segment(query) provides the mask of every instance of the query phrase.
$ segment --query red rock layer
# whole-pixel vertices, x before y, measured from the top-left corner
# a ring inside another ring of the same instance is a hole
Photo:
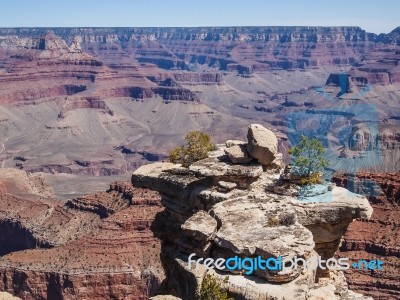
[[[2,66],[0,74],[0,105],[19,104],[35,104],[39,102],[57,100],[62,108],[60,112],[60,117],[73,108],[92,108],[101,109],[111,113],[102,99],[120,97],[147,98],[159,96],[165,100],[186,100],[190,101],[197,100],[196,94],[185,88],[178,86],[159,86],[144,76],[146,65],[136,66],[131,63],[127,65],[117,63],[111,64],[109,68],[100,60],[82,51],[78,42],[74,40],[72,45],[68,46],[65,41],[51,33],[47,33],[40,37],[34,35],[28,38],[9,36],[0,38],[0,62]],[[201,75],[199,80],[211,81],[214,79]],[[185,79],[181,76],[177,75],[177,79]]]
[[[0,256],[13,251],[38,247],[51,247],[63,244],[90,233],[99,223],[99,217],[95,215],[78,210],[71,210],[58,201],[50,199],[42,199],[33,195],[18,196],[9,194],[2,194],[0,197],[1,204],[0,209],[0,228],[2,233],[0,237]]]
[[[69,211],[76,212],[74,216],[68,215],[64,221],[59,212],[53,216],[59,223],[47,226],[61,228],[73,220],[82,228],[86,228],[89,232],[84,235],[76,236],[55,247],[44,249],[37,243],[18,250],[0,258],[0,289],[24,299],[147,299],[158,290],[165,276],[160,259],[160,242],[153,234],[150,228],[157,213],[162,210],[158,194],[145,190],[132,188],[128,182],[113,183],[108,191],[80,198],[75,205],[60,205],[55,211]],[[0,207],[14,205],[11,211],[26,211],[25,215],[19,212],[16,218],[19,222],[25,216],[41,215],[42,207],[54,209],[56,201],[49,201],[49,204],[34,200],[18,202],[10,198],[7,202],[1,201]],[[107,216],[89,231],[90,223],[79,215],[89,215],[98,220],[98,213],[107,211]],[[14,237],[21,235],[22,230],[15,229]],[[39,232],[39,225],[29,224],[34,229]],[[72,236],[76,232],[69,228],[69,232]],[[13,237],[4,237],[8,243]],[[47,236],[41,238],[46,241]]]
[[[383,84],[385,85],[400,82],[400,67],[399,63],[400,59],[400,50],[398,46],[394,46],[384,45],[386,46],[381,46],[367,54],[355,68],[350,71],[353,78],[359,84],[363,84],[367,83],[372,84]]]
[[[355,221],[350,225],[346,234],[338,255],[342,257],[348,257],[352,260],[365,259],[379,259],[384,262],[384,271],[349,270],[345,272],[350,288],[364,294],[372,296],[374,299],[389,300],[400,299],[400,286],[398,281],[400,276],[400,173],[379,174],[367,173],[358,173],[356,180],[351,180],[345,175],[339,175],[334,178],[334,182],[338,185],[346,187],[367,196],[374,210],[372,217],[369,221]]]

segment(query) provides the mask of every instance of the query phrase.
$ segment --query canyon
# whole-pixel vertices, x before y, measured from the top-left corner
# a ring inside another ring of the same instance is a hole
[[[319,256],[326,260],[334,255],[347,228],[353,219],[368,220],[372,214],[372,208],[366,198],[329,183],[322,184],[323,189],[301,193],[293,184],[290,171],[283,163],[276,136],[262,125],[254,124],[248,128],[248,142],[230,141],[220,145],[204,159],[194,163],[188,168],[166,162],[149,164],[141,167],[132,174],[132,182],[113,182],[107,191],[78,197],[65,201],[54,201],[49,185],[22,170],[0,169],[0,180],[2,184],[0,223],[1,230],[10,234],[2,236],[0,264],[0,289],[23,299],[71,299],[78,298],[101,299],[147,299],[158,294],[172,294],[183,299],[194,299],[206,274],[211,274],[226,286],[231,296],[237,299],[256,299],[272,297],[279,299],[336,299],[351,300],[372,299],[350,290],[341,271],[314,270],[305,268],[275,271],[257,271],[249,277],[234,271],[221,273],[198,266],[194,270],[187,267],[187,256],[191,252],[200,257],[229,257],[236,254],[241,256],[288,257],[295,255],[308,259]],[[237,155],[230,149],[244,145],[251,161],[244,163],[233,162],[231,157]],[[280,189],[281,181],[291,185],[292,189]],[[48,191],[48,196],[43,198],[43,190]],[[264,140],[265,134],[270,135],[270,140]]]
[[[257,123],[270,129],[277,138],[277,148],[284,162],[290,162],[286,150],[300,139],[301,134],[317,137],[327,150],[325,156],[331,162],[323,178],[367,198],[374,209],[371,219],[359,218],[349,224],[341,245],[338,238],[316,245],[314,250],[330,256],[339,248],[336,255],[355,259],[379,257],[388,264],[383,273],[350,270],[321,280],[321,284],[302,290],[308,298],[323,293],[337,297],[356,297],[347,287],[356,292],[379,299],[396,299],[399,295],[396,280],[398,276],[398,220],[400,153],[400,26],[387,34],[375,35],[357,27],[270,27],[150,28],[0,28],[0,226],[3,233],[0,239],[0,289],[24,299],[66,298],[83,297],[90,299],[146,299],[159,293],[185,294],[184,283],[194,288],[200,281],[174,281],[175,272],[183,272],[182,258],[174,258],[176,248],[187,252],[192,248],[204,255],[216,247],[221,255],[233,250],[222,247],[224,237],[215,245],[198,250],[193,243],[191,222],[182,232],[181,225],[194,214],[176,206],[185,204],[152,191],[155,186],[133,187],[129,181],[132,173],[144,165],[167,160],[169,151],[181,143],[189,130],[201,130],[209,134],[216,144],[246,136],[248,125]],[[212,193],[203,192],[200,206],[194,209],[207,212],[211,207],[206,201],[225,201],[219,190],[228,189],[233,179],[239,191],[249,189],[254,180],[276,180],[266,173],[252,177],[247,175],[259,172],[252,169],[238,179],[239,167],[220,180],[229,183],[219,185],[206,170],[211,164],[196,170],[196,176],[205,176]],[[221,203],[212,203],[217,205],[211,214],[222,222],[231,222]],[[187,178],[188,174],[180,170],[162,173],[167,186],[173,178]],[[230,285],[238,297],[246,292],[245,281]],[[314,225],[305,223],[296,210],[297,224],[304,234]],[[241,208],[239,201],[232,201],[232,213]],[[250,287],[247,292],[254,295],[260,291],[247,281]],[[304,274],[300,277],[307,281],[320,275]],[[200,215],[194,221],[210,221],[209,216]],[[286,283],[290,291],[298,286],[291,281]],[[271,211],[267,204],[261,211]],[[223,226],[221,234],[229,233]]]
[[[371,139],[378,138],[390,149],[368,170],[385,172],[398,170],[399,138],[397,132],[400,113],[398,105],[400,48],[397,29],[387,34],[377,35],[366,32],[358,27],[217,27],[213,28],[0,28],[0,159],[2,166],[19,168],[31,172],[43,172],[56,175],[57,181],[65,181],[65,190],[74,190],[74,183],[87,175],[98,177],[98,191],[106,189],[110,177],[127,180],[131,171],[148,162],[165,159],[168,151],[181,142],[187,131],[200,129],[210,134],[217,143],[244,134],[243,129],[254,121],[273,129],[280,138],[280,147],[285,148],[293,140],[291,118],[307,119],[308,123],[318,122],[321,126],[314,128],[313,134],[323,139],[326,131],[331,131],[328,143],[335,155],[339,152],[347,158],[358,154],[353,151],[364,151],[365,144],[356,147],[337,142],[339,132],[346,132],[348,140],[367,131],[361,124],[371,117],[380,133],[371,133]],[[368,116],[356,116],[367,104],[374,113]],[[80,186],[75,196],[94,191]],[[54,186],[58,197],[69,198]],[[338,168],[347,166],[339,163]]]
[[[1,236],[0,243],[0,272],[1,276],[0,289],[24,299],[74,299],[78,298],[101,299],[147,299],[159,289],[165,276],[159,257],[161,243],[153,234],[150,228],[157,213],[161,211],[160,198],[158,194],[147,190],[133,188],[129,182],[113,182],[107,191],[89,195],[63,202],[50,197],[43,197],[33,193],[25,186],[36,187],[36,183],[29,178],[24,170],[0,169],[0,182],[8,189],[1,194],[0,221]],[[6,183],[13,182],[13,187]],[[23,177],[25,184],[21,184]]]

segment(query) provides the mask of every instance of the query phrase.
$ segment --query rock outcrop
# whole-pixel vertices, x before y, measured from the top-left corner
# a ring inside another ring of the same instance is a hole
[[[226,145],[219,145],[217,150],[210,153],[208,158],[192,164],[188,169],[169,163],[157,163],[143,166],[132,174],[132,183],[136,187],[153,189],[161,193],[162,203],[166,210],[155,219],[153,230],[163,241],[162,257],[167,275],[167,292],[183,299],[193,299],[205,275],[212,274],[229,292],[236,299],[316,299],[320,297],[327,299],[367,299],[348,290],[342,271],[337,270],[329,272],[314,271],[303,266],[295,269],[263,270],[258,268],[250,275],[238,270],[213,271],[201,263],[189,267],[189,256],[192,252],[196,257],[204,259],[213,259],[237,257],[244,258],[290,258],[296,256],[305,259],[320,257],[325,260],[333,257],[348,226],[354,218],[367,219],[372,215],[372,209],[365,198],[338,187],[308,196],[298,197],[280,195],[269,191],[266,187],[278,182],[282,169],[270,167],[271,158],[264,166],[259,163],[243,164],[235,164],[225,155]],[[252,125],[249,129],[249,144],[253,142],[253,129],[270,133],[259,125]],[[221,190],[221,181],[232,184],[229,189]],[[276,154],[273,141],[262,150],[272,148]],[[267,137],[276,142],[276,137],[272,133]],[[234,143],[228,141],[227,146],[234,146]],[[258,144],[265,142],[258,139]]]
[[[400,298],[400,289],[398,284],[398,280],[400,273],[400,247],[399,249],[400,237],[399,227],[400,221],[400,173],[388,173],[384,174],[363,172],[355,175],[343,174],[337,174],[333,179],[336,184],[347,188],[353,191],[366,196],[374,210],[371,219],[367,220],[357,220],[350,225],[337,255],[340,257],[349,257],[353,259],[364,258],[377,258],[384,262],[384,270],[380,272],[373,272],[353,270],[347,270],[345,273],[350,288],[358,292],[371,296],[375,299],[381,299],[388,300]]]

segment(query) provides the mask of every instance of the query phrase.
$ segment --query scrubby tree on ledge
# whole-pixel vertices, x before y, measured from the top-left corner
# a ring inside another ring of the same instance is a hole
[[[302,185],[309,184],[315,184],[321,182],[321,176],[320,172],[322,172],[324,168],[328,166],[329,162],[322,156],[325,150],[322,144],[316,138],[310,139],[306,136],[302,136],[300,142],[296,145],[289,149],[289,153],[292,157],[294,161],[294,165],[296,168],[296,174],[303,176],[300,182]]]
[[[214,150],[215,146],[211,142],[210,136],[200,131],[191,131],[185,136],[186,145],[176,148],[170,152],[169,157],[170,161],[174,163],[181,163],[183,167],[188,167],[193,163],[200,160],[205,158],[208,156],[208,152]]]
[[[229,298],[228,295],[227,291],[223,289],[216,279],[211,275],[207,274],[204,278],[202,282],[200,291],[197,295],[198,300],[234,300],[233,298]],[[224,281],[226,282],[228,280],[227,276]]]

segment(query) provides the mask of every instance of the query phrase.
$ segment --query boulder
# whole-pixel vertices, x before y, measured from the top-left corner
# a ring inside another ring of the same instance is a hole
[[[225,153],[234,164],[245,164],[250,162],[254,159],[248,153],[246,144],[242,144],[240,145],[235,145],[231,147],[225,149]]]
[[[266,166],[270,166],[275,159],[278,153],[278,142],[277,138],[274,133],[261,125],[257,124],[253,124],[249,126],[247,137],[248,139],[247,149],[249,154],[253,157],[257,159],[262,165]]]

